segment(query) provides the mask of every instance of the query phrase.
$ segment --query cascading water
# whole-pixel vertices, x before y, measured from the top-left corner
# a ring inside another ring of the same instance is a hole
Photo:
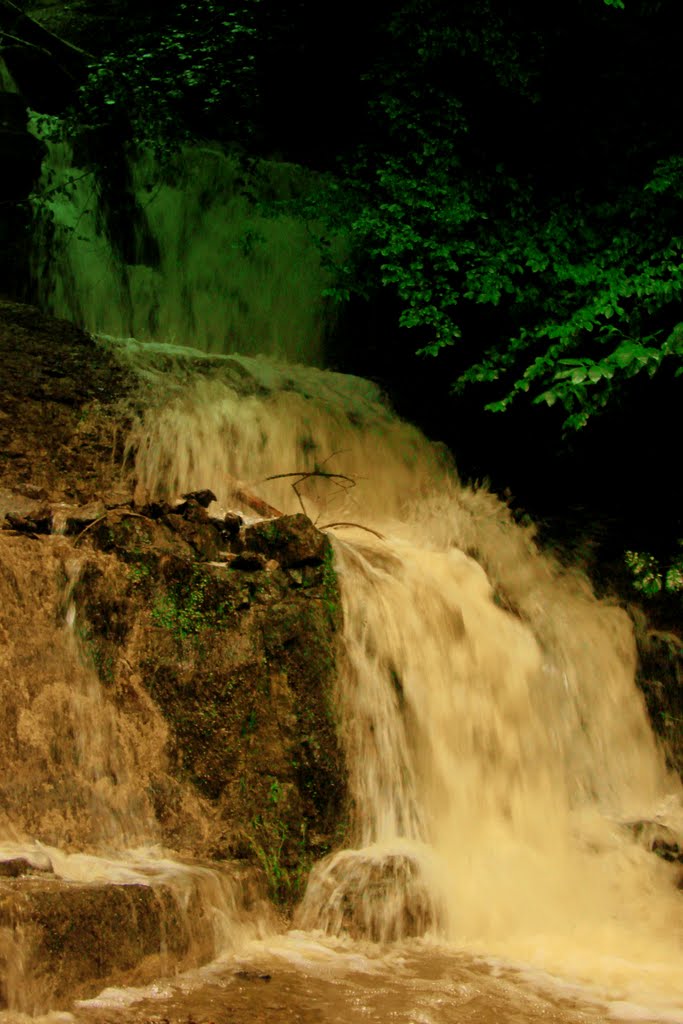
[[[123,715],[111,695],[105,692],[83,640],[73,592],[81,567],[66,539],[56,534],[41,545],[28,537],[3,548],[0,564],[0,733],[0,862],[24,863],[36,870],[31,889],[59,902],[58,886],[91,888],[118,885],[151,887],[162,928],[176,934],[176,956],[159,955],[157,970],[172,970],[175,963],[203,961],[256,936],[268,918],[246,920],[244,898],[253,899],[238,872],[217,870],[169,854],[159,846],[160,828],[149,796],[154,787],[168,780],[167,725],[141,685],[137,687],[137,715]],[[26,928],[14,919],[14,893],[0,892],[0,1020],[5,1008],[34,1014],[52,1005],[53,983],[27,967],[25,954],[33,942],[29,929],[26,944],[17,944]],[[206,810],[189,788],[176,785],[180,816],[193,828],[200,829]]]
[[[150,412],[136,432],[139,488],[149,497],[210,484],[227,505],[238,481],[287,512],[297,510],[300,498],[313,518],[357,525],[334,530],[336,559],[344,599],[345,659],[337,698],[355,805],[353,841],[315,869],[297,919],[300,927],[387,941],[427,932],[475,952],[531,964],[638,1002],[669,1001],[681,984],[681,902],[669,866],[634,844],[628,823],[645,819],[680,821],[680,783],[667,772],[634,681],[635,648],[630,621],[621,608],[596,601],[586,581],[545,558],[494,495],[461,487],[439,450],[387,413],[366,382],[293,367],[281,369],[289,390],[271,365],[241,360],[278,391],[242,399],[218,377],[200,379]],[[320,467],[356,482],[351,490],[314,476],[294,494],[290,478],[269,480],[270,475],[313,472]]]
[[[552,975],[580,986],[584,997],[606,1002],[614,1019],[683,1020],[682,975],[683,920],[672,868],[635,843],[630,824],[647,818],[681,827],[681,784],[667,772],[634,681],[635,649],[629,618],[618,607],[596,600],[584,579],[545,558],[494,495],[461,487],[445,453],[391,415],[372,384],[354,378],[242,356],[205,356],[187,349],[129,341],[109,343],[140,380],[145,406],[130,434],[128,452],[135,459],[138,501],[210,487],[223,508],[234,507],[246,488],[282,511],[305,511],[332,533],[343,599],[345,651],[336,701],[353,797],[353,820],[343,848],[314,868],[298,917],[287,955],[305,960],[313,932],[337,949],[368,952],[367,939],[377,941],[388,972],[401,970],[388,942],[417,964],[412,979],[455,949],[468,953],[467,984],[448,988],[450,1003],[432,999],[428,1009],[407,1017],[393,994],[395,1019],[437,1022],[547,1019],[544,1012],[525,1004],[515,1013],[462,1010],[471,985],[485,1001],[488,971],[477,958],[534,971],[536,984]],[[127,333],[150,314],[126,284],[128,309],[123,327],[88,309],[87,283],[76,261],[51,290],[54,310],[76,313],[90,328]],[[158,318],[152,336],[191,339],[190,321]],[[157,242],[183,233],[159,220]],[[233,332],[244,350],[244,338],[260,331],[257,324]],[[204,349],[225,350],[225,338],[198,344]],[[588,1019],[558,1012],[556,1020]],[[302,478],[295,491],[289,473]]]
[[[285,214],[264,216],[245,195],[239,162],[216,147],[190,148],[162,171],[143,155],[126,167],[126,192],[105,198],[106,188],[92,173],[73,167],[71,147],[66,141],[48,141],[49,155],[38,191],[34,260],[35,286],[42,309],[79,323],[98,333],[185,344],[210,352],[264,353],[302,362],[320,364],[331,317],[322,292],[330,284],[312,235],[304,225]],[[305,174],[295,166],[263,162],[257,170],[258,189],[264,200],[285,200],[305,187]],[[114,213],[122,203],[128,213],[124,216]]]
[[[156,840],[154,817],[139,784],[141,773],[154,757],[144,756],[142,740],[103,698],[100,681],[81,648],[72,591],[79,565],[65,561],[70,577],[60,579],[62,564],[58,537],[52,551],[38,551],[30,543],[16,550],[11,564],[5,555],[0,578],[3,614],[3,675],[12,685],[3,695],[2,793],[0,819],[6,839],[10,833],[40,834],[45,842],[77,845],[82,849],[120,848]],[[162,724],[149,715],[145,723],[147,751],[154,750],[158,759],[163,740]],[[35,594],[35,578],[49,580],[40,595]]]

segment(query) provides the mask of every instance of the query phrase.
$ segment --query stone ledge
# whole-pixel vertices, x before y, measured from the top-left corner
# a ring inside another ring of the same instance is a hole
[[[186,957],[192,946],[187,920],[169,887],[164,885],[81,883],[31,877],[0,879],[0,1007],[33,1014],[68,1005],[73,998],[93,995],[107,984],[142,983],[167,972]]]

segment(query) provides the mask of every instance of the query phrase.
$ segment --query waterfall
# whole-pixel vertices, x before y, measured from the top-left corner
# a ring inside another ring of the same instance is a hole
[[[50,309],[110,335],[138,335],[144,341],[108,339],[109,347],[140,381],[140,398],[126,453],[134,461],[138,502],[211,487],[224,511],[239,505],[239,493],[249,490],[283,512],[303,511],[334,538],[335,563],[343,598],[344,642],[335,705],[350,776],[352,811],[343,846],[315,867],[295,923],[298,928],[361,942],[400,943],[412,938],[569,979],[610,1002],[641,1006],[660,1019],[683,1020],[680,980],[683,921],[671,867],[634,841],[635,822],[663,822],[682,830],[681,785],[667,770],[635,682],[636,651],[630,620],[616,604],[596,599],[581,572],[562,568],[538,549],[531,530],[516,525],[507,506],[484,488],[463,487],[447,453],[393,415],[372,383],[314,368],[322,350],[320,267],[299,248],[260,267],[255,253],[237,254],[247,217],[224,158],[195,151],[147,197],[148,262],[124,264],[111,253],[98,196],[91,210],[78,182],[75,205],[52,207],[59,224],[70,224],[68,255],[45,276],[43,298]],[[135,168],[133,189],[141,204],[143,169]],[[255,352],[309,362],[308,367],[269,359]],[[59,154],[53,149],[52,174],[60,175]],[[263,221],[257,231],[277,231]]]
[[[425,934],[480,954],[494,955],[631,994],[632,999],[669,998],[679,985],[681,942],[680,896],[674,888],[671,867],[634,842],[632,823],[648,819],[681,826],[681,782],[667,771],[634,680],[636,655],[631,621],[618,605],[596,599],[582,574],[562,568],[538,550],[531,530],[517,525],[507,507],[486,490],[463,487],[443,451],[391,415],[369,383],[307,368],[241,359],[241,376],[252,374],[252,394],[238,397],[229,363],[160,398],[134,432],[139,487],[147,498],[209,483],[227,505],[238,481],[287,512],[304,508],[315,521],[353,523],[334,528],[336,565],[343,593],[345,656],[336,697],[354,800],[354,818],[346,846],[316,867],[297,918],[298,927],[385,941]],[[128,347],[127,359],[146,361]],[[146,352],[147,374],[155,358]]]
[[[322,292],[331,282],[309,227],[286,213],[270,214],[258,205],[289,199],[306,188],[306,172],[292,165],[262,162],[245,172],[238,161],[216,146],[188,147],[162,167],[146,154],[120,164],[118,185],[109,187],[91,172],[74,166],[70,143],[48,136],[48,154],[36,198],[36,233],[33,258],[35,287],[42,308],[96,333],[192,345],[207,352],[265,353],[294,361],[320,364],[332,314]],[[43,116],[34,129],[39,135],[47,119]]]
[[[651,948],[663,977],[677,977],[680,927],[674,924],[680,898],[673,888],[668,866],[635,845],[627,823],[680,811],[680,785],[666,770],[634,682],[635,650],[630,620],[618,606],[596,600],[580,574],[564,570],[538,552],[530,532],[515,525],[507,507],[486,491],[463,488],[443,452],[390,414],[371,384],[310,368],[278,367],[259,359],[214,360],[180,388],[164,383],[159,353],[127,345],[124,355],[153,381],[156,400],[132,433],[140,492],[147,500],[210,484],[223,505],[230,505],[238,482],[286,512],[303,508],[318,523],[354,523],[334,530],[336,562],[344,598],[345,656],[338,697],[341,730],[348,760],[356,812],[349,846],[316,869],[298,918],[302,927],[394,938],[429,930],[456,943],[562,971],[567,954],[581,977],[621,978],[617,960],[635,968]],[[245,375],[252,375],[251,393],[244,395]],[[292,474],[303,478],[295,491]]]

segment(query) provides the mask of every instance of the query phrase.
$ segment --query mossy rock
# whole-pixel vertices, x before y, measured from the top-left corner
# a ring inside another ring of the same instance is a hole
[[[144,958],[155,957],[152,975],[159,969],[161,956],[169,969],[186,954],[190,945],[190,936],[183,916],[170,890],[162,886],[65,883],[57,880],[28,882],[19,879],[0,881],[0,930],[13,938],[11,945],[22,966],[17,979],[10,969],[0,990],[7,1008],[34,1013],[67,1006],[73,996],[93,995],[106,982],[125,981],[127,973],[136,968],[139,977],[144,977]]]
[[[317,565],[322,563],[329,540],[322,532],[317,529],[308,517],[301,513],[285,515],[275,519],[262,521],[245,529],[245,545],[248,550],[262,553],[275,560],[285,568],[296,567],[304,565]]]

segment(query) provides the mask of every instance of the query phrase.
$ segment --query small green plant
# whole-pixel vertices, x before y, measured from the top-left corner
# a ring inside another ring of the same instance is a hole
[[[271,899],[280,905],[289,903],[298,899],[302,893],[312,866],[312,858],[308,847],[306,826],[305,822],[301,822],[297,847],[298,855],[296,864],[292,869],[284,863],[284,848],[289,838],[289,828],[283,820],[267,821],[260,815],[251,821],[254,834],[250,840],[252,848],[266,875]]]
[[[334,552],[331,544],[328,544],[324,553],[322,573],[323,595],[323,600],[324,606],[331,624],[336,625],[339,614],[339,594],[337,577],[334,565]]]
[[[668,566],[661,563],[651,553],[628,550],[624,554],[625,564],[632,574],[632,585],[638,591],[648,597],[652,597],[662,592],[675,593],[683,593],[683,550],[674,556]],[[679,541],[679,546],[683,547],[683,541]]]
[[[178,642],[192,637],[196,638],[202,631],[220,625],[228,610],[227,604],[223,603],[212,605],[207,601],[207,592],[211,578],[199,568],[195,567],[190,580],[178,582],[155,598],[152,608],[152,619],[156,625],[169,631]]]
[[[257,725],[257,716],[256,712],[253,708],[243,721],[241,729],[241,736],[245,736],[253,734],[255,732]]]
[[[139,562],[129,567],[128,572],[129,578],[134,585],[141,584],[151,578],[151,570],[145,563]]]
[[[272,777],[270,785],[268,799],[272,804],[277,805],[279,802],[282,795],[282,787],[280,783],[277,779],[273,778]]]
[[[288,885],[288,874],[282,863],[282,853],[287,834],[287,827],[283,822],[265,823],[260,815],[252,821],[252,826],[262,842],[255,838],[251,838],[251,844],[255,854],[265,872],[271,898],[278,903],[285,902]]]

